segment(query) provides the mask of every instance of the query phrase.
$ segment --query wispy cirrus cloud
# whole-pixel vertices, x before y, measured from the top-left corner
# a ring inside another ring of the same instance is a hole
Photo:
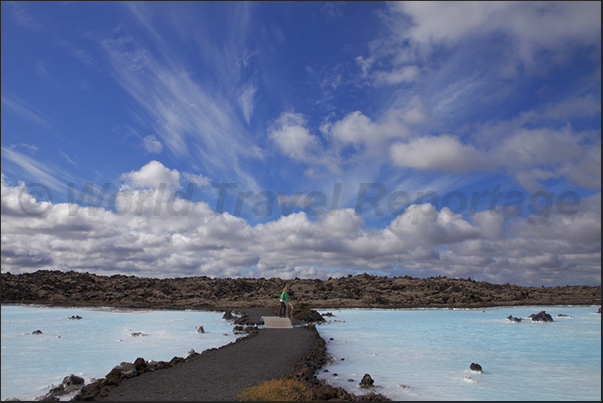
[[[2,93],[1,100],[2,109],[8,111],[17,115],[21,118],[42,127],[51,132],[56,134],[50,122],[50,118],[42,112],[32,105],[22,100],[6,96]]]
[[[150,127],[170,152],[179,157],[189,160],[191,164],[200,168],[205,174],[228,181],[240,183],[243,188],[254,189],[260,188],[254,177],[241,164],[247,159],[255,159],[257,154],[251,137],[243,122],[249,122],[253,112],[253,102],[257,87],[252,84],[244,84],[237,93],[223,92],[220,84],[210,83],[202,78],[191,75],[184,61],[179,61],[164,44],[153,27],[152,16],[145,13],[143,7],[129,5],[129,9],[133,11],[147,32],[152,33],[149,37],[161,51],[159,55],[149,52],[143,43],[120,27],[109,37],[98,40],[115,74],[117,82],[137,103],[139,107],[135,109],[141,120],[154,122]],[[232,72],[216,69],[211,73],[219,76],[215,82],[226,82]],[[214,61],[219,65],[241,65],[241,60]],[[158,145],[149,138],[148,145]]]
[[[34,158],[19,152],[15,148],[3,147],[1,149],[3,164],[3,171],[8,170],[12,171],[16,169],[21,174],[18,176],[26,176],[58,192],[65,192],[65,182],[73,182],[74,178],[71,174],[59,168],[53,163],[46,164]]]

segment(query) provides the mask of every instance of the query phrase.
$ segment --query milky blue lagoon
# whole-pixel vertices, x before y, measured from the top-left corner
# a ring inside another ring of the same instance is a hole
[[[328,324],[318,326],[319,333],[327,342],[328,353],[334,357],[333,363],[325,367],[329,372],[321,372],[316,375],[353,393],[367,393],[356,386],[364,374],[368,372],[375,381],[376,391],[398,400],[601,400],[601,316],[595,313],[598,307],[551,306],[547,307],[523,307],[469,310],[416,309],[410,310],[318,310],[322,313],[330,312],[335,315]],[[555,321],[551,323],[539,323],[528,321],[515,323],[505,320],[509,315],[525,318],[544,309]],[[470,372],[469,367],[474,361],[483,367],[483,374]],[[570,315],[572,318],[557,318],[558,314]],[[410,390],[399,386],[408,385]]]
[[[59,385],[64,377],[72,373],[84,377],[87,383],[93,378],[102,378],[115,366],[124,361],[133,362],[137,357],[158,361],[169,361],[175,356],[185,356],[192,349],[199,353],[208,348],[220,347],[235,340],[238,336],[233,333],[231,322],[222,320],[223,312],[157,310],[153,311],[75,308],[56,308],[6,305],[1,307],[1,399],[16,397],[22,400],[30,400],[48,392],[51,384]],[[203,325],[205,333],[201,334],[196,331],[196,325]],[[75,315],[81,316],[82,320],[71,320],[65,319]],[[39,328],[44,333],[37,335],[30,334]],[[142,332],[147,336],[131,336],[136,332]]]
[[[322,313],[331,312],[336,316],[317,328],[327,343],[328,353],[336,359],[317,373],[318,377],[357,394],[366,393],[355,386],[366,372],[375,380],[376,390],[395,400],[601,400],[601,320],[594,307],[562,307],[554,306],[461,310],[423,309],[407,310],[318,310]],[[167,361],[176,356],[185,356],[191,348],[198,352],[230,343],[238,337],[232,333],[232,322],[222,321],[222,312],[186,311],[147,311],[19,306],[2,306],[2,363],[2,399],[17,397],[23,400],[45,394],[51,384],[59,384],[65,376],[73,373],[86,378],[103,377],[116,365],[123,361],[134,361],[137,357]],[[508,322],[506,316],[525,317],[544,309],[554,317],[554,323]],[[468,367],[474,361],[484,368],[483,374],[471,373]],[[199,335],[194,328],[202,324],[207,333]],[[133,332],[143,332],[148,336],[132,337]],[[67,320],[74,315],[82,316],[83,320]],[[43,331],[42,335],[27,334],[39,329]],[[567,314],[573,318],[557,318],[557,314]],[[467,375],[477,382],[466,380]]]

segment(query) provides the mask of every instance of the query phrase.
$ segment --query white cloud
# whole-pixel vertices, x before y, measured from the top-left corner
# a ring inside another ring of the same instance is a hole
[[[597,2],[537,2],[533,3],[515,2],[394,2],[389,4],[391,10],[394,15],[400,13],[411,17],[411,24],[409,28],[396,32],[400,40],[409,40],[422,47],[424,52],[432,52],[432,47],[438,45],[453,46],[460,41],[467,38],[500,33],[507,35],[511,38],[518,55],[523,63],[532,63],[535,54],[542,48],[556,52],[565,52],[573,45],[587,45],[600,44],[601,28],[601,4]]]
[[[580,200],[578,206],[567,206],[562,208],[568,212],[559,211],[556,205],[551,209],[550,216],[539,224],[533,225],[529,220],[518,220],[511,223],[510,230],[514,233],[524,237],[543,240],[555,240],[567,242],[576,242],[593,243],[600,242],[601,238],[601,194],[598,193],[594,195]],[[541,217],[533,214],[532,218],[541,221]]]
[[[243,87],[241,91],[241,94],[238,99],[238,102],[247,123],[249,124],[253,113],[254,107],[254,98],[256,93],[258,89],[253,83],[249,83]]]
[[[25,120],[30,121],[42,127],[51,132],[55,133],[55,132],[51,125],[49,118],[39,110],[25,101],[12,99],[2,94],[1,97],[1,101],[2,109],[13,113]]]
[[[73,177],[67,173],[53,165],[47,165],[38,159],[30,157],[15,150],[13,147],[9,148],[1,147],[3,169],[6,169],[7,163],[13,164],[27,176],[40,183],[56,191],[65,191],[65,186],[61,179],[65,179],[72,181]]]
[[[583,147],[585,148],[581,157],[575,162],[562,165],[558,170],[558,172],[569,180],[580,186],[591,189],[601,189],[601,144],[600,142]]]
[[[163,146],[174,155],[214,177],[219,177],[228,182],[236,182],[246,189],[260,189],[255,179],[242,163],[248,157],[255,158],[257,154],[252,138],[242,123],[244,119],[252,118],[254,86],[247,86],[241,94],[239,79],[245,66],[239,52],[232,53],[216,49],[215,43],[201,49],[207,62],[217,77],[215,81],[207,81],[204,77],[192,75],[186,64],[178,57],[174,50],[154,28],[153,18],[141,4],[127,6],[149,34],[148,38],[158,53],[150,52],[146,46],[146,42],[139,40],[122,27],[116,30],[108,37],[95,38],[103,50],[116,82],[136,101],[140,108],[136,108],[137,119],[142,122],[152,122],[145,130],[152,131]],[[190,40],[190,27],[199,28],[198,21],[190,20],[189,15],[180,14],[180,9],[167,8],[162,10],[168,20],[179,16],[183,19],[177,23],[177,29]],[[242,35],[234,40],[234,46],[245,40],[245,26],[236,26]],[[149,138],[150,150],[157,150],[156,143]],[[243,109],[235,108],[240,99]],[[193,35],[195,41],[204,35]],[[233,77],[238,77],[233,86]]]
[[[398,110],[389,110],[378,123],[372,120],[359,111],[352,112],[339,121],[323,125],[322,130],[327,132],[331,137],[344,144],[365,145],[371,149],[382,145],[388,140],[406,138],[409,134],[409,130],[402,120],[403,112]]]
[[[149,153],[155,153],[159,154],[163,151],[163,147],[162,143],[158,140],[156,136],[152,135],[147,135],[143,140],[143,146],[145,150]]]
[[[441,211],[437,212],[434,206],[428,203],[420,205],[412,205],[407,208],[403,214],[395,218],[388,228],[396,234],[415,239],[419,239],[428,245],[447,244],[480,237],[481,231],[476,227],[467,221],[459,214],[452,213],[448,207],[443,207]]]
[[[377,82],[383,82],[387,84],[394,85],[404,83],[415,82],[420,74],[420,68],[416,66],[404,66],[400,67],[393,71],[379,71],[375,72],[375,78]]]
[[[596,114],[601,112],[601,101],[596,99],[591,95],[587,95],[580,97],[567,99],[555,104],[548,105],[543,115],[549,119],[565,119],[579,117],[594,117]]]
[[[531,224],[528,218],[514,217],[511,228],[507,230],[504,216],[481,212],[470,220],[445,208],[431,213],[431,204],[412,205],[383,229],[367,228],[365,221],[349,208],[335,211],[312,220],[303,212],[294,213],[264,224],[252,226],[245,220],[227,213],[217,214],[204,202],[189,202],[187,214],[173,214],[166,203],[160,203],[159,213],[153,208],[131,209],[121,214],[100,208],[93,210],[81,207],[77,214],[70,214],[70,207],[63,203],[52,204],[45,214],[38,216],[19,215],[18,197],[29,197],[23,190],[24,185],[10,186],[2,177],[2,268],[15,273],[44,269],[93,271],[100,274],[126,273],[140,276],[165,277],[198,275],[239,277],[243,275],[286,278],[339,276],[353,270],[406,273],[405,269],[413,269],[413,275],[469,276],[486,281],[513,281],[520,284],[572,283],[574,278],[589,284],[600,282],[600,195],[585,199],[574,216],[551,214],[549,223],[540,226]],[[156,164],[146,164],[135,179],[146,183],[153,166],[159,174],[174,175],[169,170]],[[123,190],[135,199],[142,194],[136,190]],[[581,271],[580,277],[574,277],[575,270]]]
[[[408,103],[404,109],[402,113],[402,118],[404,122],[410,125],[414,125],[426,123],[431,119],[429,110],[419,96],[413,96]]]
[[[491,166],[485,156],[474,147],[470,145],[466,145],[456,138],[448,135],[442,135],[440,136],[422,137],[413,139],[406,143],[395,143],[390,148],[390,155],[394,164],[403,167],[407,167],[424,170],[442,170],[458,172],[487,169]]]
[[[277,145],[282,153],[296,160],[306,162],[316,162],[315,152],[320,149],[320,143],[317,137],[311,134],[305,126],[306,122],[302,114],[295,113],[283,113],[275,123],[269,130],[268,135]]]
[[[579,157],[582,153],[581,147],[578,142],[580,138],[572,133],[570,129],[567,127],[560,130],[554,130],[546,128],[534,129],[529,129],[521,128],[511,136],[504,140],[501,145],[492,152],[492,156],[498,161],[500,165],[538,166],[542,164],[554,164],[573,160]]]
[[[146,164],[139,170],[122,174],[120,178],[123,181],[127,188],[138,189],[158,189],[161,184],[165,184],[166,190],[174,190],[180,188],[180,173],[176,170],[171,170],[163,165],[161,162],[153,160]]]
[[[189,183],[193,183],[200,187],[207,186],[210,182],[209,178],[206,177],[200,174],[194,174],[186,172],[182,173],[183,178],[189,182]]]

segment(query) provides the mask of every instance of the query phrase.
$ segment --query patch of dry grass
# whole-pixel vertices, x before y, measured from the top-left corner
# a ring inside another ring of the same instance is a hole
[[[312,400],[312,394],[304,382],[293,379],[282,378],[277,380],[271,380],[262,382],[237,394],[237,397],[249,401],[303,401]]]

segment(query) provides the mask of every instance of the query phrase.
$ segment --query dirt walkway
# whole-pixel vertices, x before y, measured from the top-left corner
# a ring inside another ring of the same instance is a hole
[[[257,334],[218,349],[209,350],[171,368],[144,373],[136,377],[124,380],[105,397],[98,400],[117,401],[227,401],[238,400],[235,394],[262,381],[279,378],[292,372],[297,362],[311,349],[315,332],[306,327],[299,327],[292,329],[260,329]]]

